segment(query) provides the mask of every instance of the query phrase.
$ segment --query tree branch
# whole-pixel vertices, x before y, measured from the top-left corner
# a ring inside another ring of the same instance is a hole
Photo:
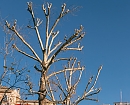
[[[35,64],[34,66],[35,70],[39,71],[37,72],[42,72],[42,70],[39,70]]]
[[[80,70],[84,70],[84,67],[79,67],[81,68],[66,68],[62,70],[55,72],[54,72],[47,76],[48,80],[51,76],[61,73],[62,73],[66,71],[71,71]]]
[[[16,49],[16,50],[24,55],[37,61],[38,61],[38,59],[32,56],[21,50],[14,44],[11,46]]]
[[[56,75],[55,73],[55,76],[58,82],[58,84],[57,84],[59,88],[62,92],[65,97],[66,97],[66,95],[63,88],[62,89],[62,85],[60,83],[59,79]]]
[[[38,60],[41,64],[42,63],[41,59],[39,57],[32,47],[31,48],[30,44],[25,41],[25,40],[19,33],[15,28],[16,28],[16,23],[15,21],[15,25],[11,27],[13,28],[11,28],[9,23],[6,21],[6,25],[8,29],[12,30],[16,35],[17,36],[18,36],[21,41],[27,46]]]
[[[50,98],[51,96],[52,101],[55,101],[55,98],[51,88],[50,82],[46,83],[48,84],[49,90],[49,91],[51,95]]]
[[[87,91],[88,86],[91,82],[93,77],[90,78],[88,83],[86,87],[83,95],[81,95],[83,96],[79,98],[74,102],[75,104],[73,105],[76,105],[81,101],[85,99],[90,99],[87,97],[92,96],[99,93],[101,89],[102,88],[96,89],[94,89],[95,86],[97,82],[100,72],[102,69],[102,65],[101,65],[98,70],[98,72],[95,79],[93,84],[89,90]],[[97,92],[94,92],[95,91]]]
[[[80,73],[79,77],[77,81],[74,85],[73,87],[76,88],[81,79],[83,70],[81,70]]]
[[[104,65],[101,65],[98,70],[98,72],[96,76],[95,80],[92,86],[88,92],[89,93],[92,91],[96,84],[101,70],[102,70],[102,66]]]
[[[80,40],[84,37],[85,33],[84,32],[82,33],[76,38],[66,45],[65,47],[69,46],[76,42]],[[80,44],[79,42],[78,47]]]
[[[55,32],[52,33],[52,37],[48,50],[48,57],[52,51],[50,51],[51,48],[54,40],[59,33],[59,31]]]
[[[86,100],[90,100],[98,102],[99,100],[98,99],[90,98],[83,98]]]
[[[78,29],[74,31],[76,32],[67,40],[67,41],[63,43],[60,47],[52,56],[48,61],[49,62],[48,67],[51,63],[52,65],[52,62],[54,59],[64,47],[66,47],[68,43],[70,43],[75,37],[79,37],[77,36],[82,32],[83,28],[81,25],[79,31]]]
[[[27,2],[28,6],[28,11],[29,11],[31,15],[33,20],[34,26],[38,40],[42,51],[44,51],[44,48],[40,35],[38,28],[38,26],[43,22],[41,21],[40,23],[40,19],[37,18],[37,21],[36,21],[32,7],[32,2]]]
[[[58,58],[60,59],[55,59],[54,62],[60,61],[63,60],[69,60],[71,58]]]
[[[62,42],[58,42],[55,46],[48,54],[49,55],[55,50],[62,44]]]
[[[50,10],[52,6],[51,2],[50,4],[48,3],[47,2],[48,8],[47,6],[48,12],[46,12],[46,9],[43,4],[42,9],[43,9],[46,19],[46,45],[45,43],[46,47],[46,51],[49,51],[48,50],[49,37],[48,33],[49,29],[49,22],[50,14]],[[48,52],[46,52],[46,53],[47,53]]]
[[[62,5],[62,9],[59,16],[54,23],[51,29],[50,28],[49,37],[50,37],[53,31],[57,25],[60,19],[70,11],[68,9],[65,11],[66,4],[65,3]]]

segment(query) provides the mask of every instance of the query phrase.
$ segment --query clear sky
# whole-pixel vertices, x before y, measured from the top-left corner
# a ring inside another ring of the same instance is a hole
[[[62,34],[69,34],[73,33],[74,28],[78,28],[81,23],[84,27],[84,31],[86,32],[86,35],[82,42],[81,42],[84,47],[84,48],[80,55],[79,53],[77,57],[81,60],[82,64],[86,66],[85,75],[83,76],[89,76],[93,74],[95,75],[97,72],[98,67],[102,64],[103,64],[103,69],[99,78],[99,80],[97,84],[97,87],[101,87],[102,91],[97,95],[95,96],[100,100],[98,103],[94,102],[87,102],[88,105],[90,104],[95,105],[107,104],[111,104],[112,105],[114,101],[115,102],[121,101],[120,97],[120,93],[122,90],[122,101],[126,102],[130,102],[130,0],[48,0],[48,1],[53,3],[54,14],[58,14],[57,13],[59,7],[60,10],[60,5],[64,3],[65,2],[69,8],[73,7],[74,6],[83,6],[77,11],[76,11],[68,16],[66,16],[63,20],[60,25],[64,33]],[[27,0],[0,0],[0,13],[3,18],[6,16],[8,20],[12,21],[13,19],[17,19],[20,26],[25,25],[26,25],[27,21],[28,21],[30,16],[28,12],[26,11],[27,7],[27,3],[26,5]],[[40,10],[42,8],[40,7],[46,0],[32,0],[33,4],[34,3],[37,15],[44,16]],[[83,79],[81,84],[84,84],[87,82],[87,79]],[[85,105],[85,101],[82,102],[81,105]],[[3,42],[3,38],[0,38],[0,41]],[[82,90],[82,85],[81,85],[80,89]],[[0,34],[3,34],[1,30]],[[56,13],[55,12],[56,9]]]

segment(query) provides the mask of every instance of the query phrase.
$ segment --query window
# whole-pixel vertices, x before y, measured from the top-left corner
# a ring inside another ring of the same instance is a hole
[[[7,95],[4,95],[3,97],[3,101],[7,102]]]

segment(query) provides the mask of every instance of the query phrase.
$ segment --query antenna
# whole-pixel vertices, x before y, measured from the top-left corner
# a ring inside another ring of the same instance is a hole
[[[121,100],[120,101],[122,102],[122,91],[120,89],[120,98]]]

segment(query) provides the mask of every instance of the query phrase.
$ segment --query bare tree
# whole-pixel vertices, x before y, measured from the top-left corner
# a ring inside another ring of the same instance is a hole
[[[17,88],[22,90],[26,91],[30,90],[28,88],[30,88],[28,84],[30,83],[31,85],[31,83],[29,79],[29,75],[28,77],[27,72],[29,72],[26,66],[24,66],[21,68],[19,67],[20,63],[20,61],[16,60],[16,59],[13,54],[12,43],[14,42],[15,38],[14,39],[14,34],[10,34],[12,33],[8,31],[10,30],[4,30],[6,34],[4,38],[4,47],[1,47],[0,52],[2,53],[0,54],[3,58],[2,57],[3,61],[3,70],[1,67],[0,83],[0,89],[1,87],[3,88],[4,86],[4,91],[3,91],[4,93],[0,100],[0,105],[2,104],[4,100],[6,95],[9,91],[14,89]],[[25,88],[26,85],[27,88]],[[1,23],[0,25],[2,25]],[[9,34],[11,35],[8,35]]]
[[[84,38],[85,32],[83,32],[83,28],[82,24],[79,28],[80,29],[75,29],[74,34],[69,37],[64,36],[66,37],[62,38],[66,40],[62,41],[59,41],[59,42],[55,44],[54,42],[60,31],[56,30],[56,27],[61,19],[62,18],[70,12],[72,10],[66,9],[66,4],[64,3],[61,7],[61,12],[51,27],[50,22],[50,13],[52,5],[51,3],[47,3],[46,7],[43,3],[42,8],[42,9],[45,15],[46,20],[45,23],[45,33],[44,37],[45,41],[45,44],[43,44],[42,36],[39,31],[39,27],[43,22],[41,19],[36,17],[33,9],[33,5],[32,2],[27,2],[28,6],[28,11],[31,15],[33,26],[28,25],[28,28],[31,29],[35,30],[38,41],[38,42],[35,43],[39,43],[41,52],[42,52],[42,59],[38,54],[33,46],[26,41],[17,28],[17,20],[14,21],[13,25],[12,25],[7,21],[6,20],[6,25],[8,29],[12,31],[32,53],[33,54],[30,54],[26,51],[24,51],[19,48],[18,48],[17,44],[13,44],[12,47],[22,54],[29,58],[30,58],[36,61],[40,64],[40,68],[38,68],[35,64],[34,68],[41,74],[39,82],[39,90],[34,92],[33,88],[30,88],[30,92],[33,94],[38,94],[39,105],[43,105],[44,103],[45,98],[48,98],[54,105],[58,104],[67,105],[75,105],[79,104],[82,100],[88,100],[99,101],[96,99],[94,99],[90,97],[100,92],[101,88],[95,89],[95,88],[102,66],[99,67],[98,72],[95,78],[95,80],[94,81],[92,76],[87,83],[82,95],[82,96],[78,97],[74,100],[72,100],[74,94],[76,94],[76,90],[82,76],[82,72],[83,72],[85,68],[80,63],[77,59],[76,57],[70,57],[66,58],[57,56],[61,53],[64,53],[65,51],[74,50],[80,51],[84,48],[78,43],[77,47],[73,47],[74,44],[78,42],[83,38]],[[67,66],[66,66],[61,70],[50,72],[50,67],[55,63],[59,61],[63,61],[63,60],[68,62]],[[59,75],[63,75],[65,81],[66,87],[64,88],[60,78]],[[59,91],[59,98],[57,98],[58,95],[55,95],[57,91]],[[74,81],[74,76],[75,74],[77,78]]]

